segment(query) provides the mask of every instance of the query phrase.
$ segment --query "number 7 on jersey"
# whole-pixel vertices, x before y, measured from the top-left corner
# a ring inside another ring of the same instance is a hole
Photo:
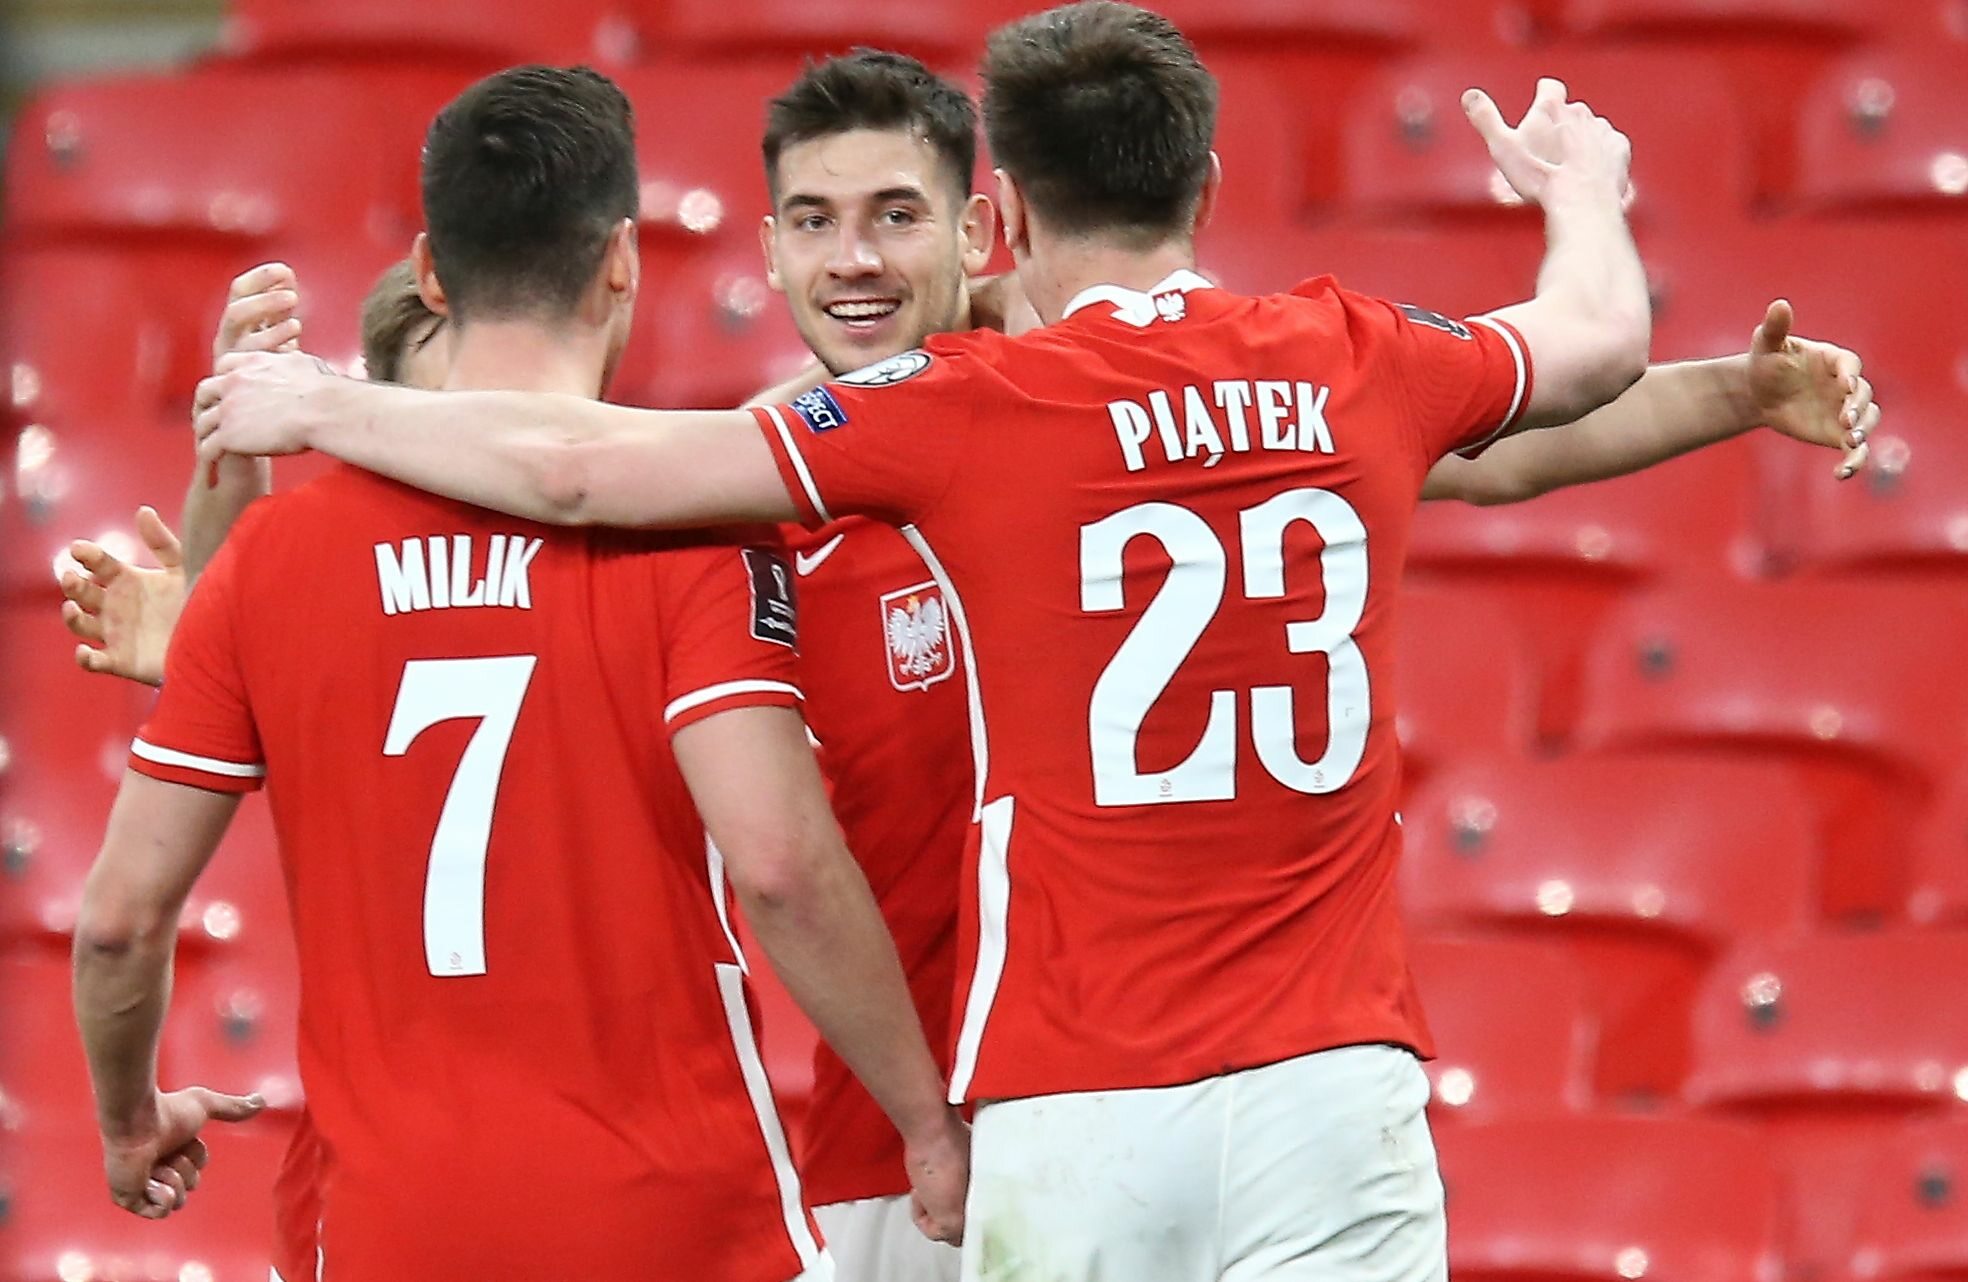
[[[484,927],[485,866],[497,793],[520,709],[538,658],[533,655],[509,657],[413,660],[406,663],[383,747],[384,756],[403,756],[422,731],[447,720],[476,717],[479,721],[461,757],[442,806],[431,844],[424,898],[424,945],[430,974],[440,977],[486,974]]]

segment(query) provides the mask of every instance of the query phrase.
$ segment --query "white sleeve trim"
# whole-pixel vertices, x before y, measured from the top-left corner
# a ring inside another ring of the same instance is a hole
[[[1506,326],[1487,316],[1469,317],[1470,323],[1482,325],[1501,335],[1512,355],[1515,366],[1516,384],[1508,410],[1496,429],[1480,441],[1465,447],[1466,451],[1478,450],[1492,443],[1516,422],[1523,407],[1528,380],[1527,357],[1515,334]]]
[[[799,688],[789,683],[763,679],[752,679],[718,683],[679,697],[669,703],[665,708],[664,717],[666,723],[673,721],[682,714],[710,702],[735,695],[762,693],[786,693],[803,700],[803,695]]]
[[[132,741],[131,750],[133,755],[158,765],[194,769],[225,777],[248,779],[265,777],[266,770],[265,764],[231,762],[187,753],[150,744],[138,737]]]
[[[834,519],[820,495],[806,462],[795,444],[792,434],[778,409],[767,405],[766,411],[773,423],[808,499],[824,523],[831,523]]]

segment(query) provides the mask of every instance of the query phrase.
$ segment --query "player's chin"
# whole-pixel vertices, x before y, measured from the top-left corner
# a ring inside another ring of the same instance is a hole
[[[840,372],[846,372],[898,354],[919,344],[909,308],[905,307],[871,322],[846,322],[824,315],[822,322],[826,336],[821,355],[826,364]]]

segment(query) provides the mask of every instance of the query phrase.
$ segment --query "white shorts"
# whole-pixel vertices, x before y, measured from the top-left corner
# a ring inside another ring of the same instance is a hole
[[[813,1213],[821,1228],[834,1263],[837,1282],[958,1282],[960,1265],[958,1249],[926,1238],[913,1223],[908,1196],[893,1196],[816,1206]]]
[[[985,1104],[976,1111],[962,1276],[965,1282],[1257,1282],[1443,1282],[1447,1277],[1443,1190],[1424,1113],[1430,1086],[1416,1058],[1407,1051],[1387,1046],[1358,1046],[1327,1051],[1177,1087],[1055,1095]]]

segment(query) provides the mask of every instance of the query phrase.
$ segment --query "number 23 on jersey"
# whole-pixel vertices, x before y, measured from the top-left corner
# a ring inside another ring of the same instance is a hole
[[[1194,511],[1170,502],[1144,502],[1119,511],[1080,530],[1081,609],[1091,614],[1124,610],[1124,554],[1131,541],[1144,536],[1158,542],[1172,563],[1166,578],[1094,685],[1088,719],[1096,805],[1121,806],[1235,799],[1239,745],[1239,691],[1211,690],[1205,730],[1193,752],[1169,769],[1143,773],[1138,766],[1137,741],[1150,709],[1163,697],[1210,624],[1226,606],[1229,554],[1212,527]],[[1321,616],[1285,625],[1288,653],[1327,655],[1329,740],[1323,755],[1310,763],[1299,757],[1291,685],[1257,685],[1250,690],[1250,737],[1263,768],[1282,785],[1306,794],[1332,793],[1349,782],[1363,758],[1370,721],[1370,683],[1365,661],[1353,634],[1361,622],[1369,586],[1366,530],[1355,509],[1337,493],[1315,488],[1290,489],[1239,513],[1243,600],[1279,599],[1287,594],[1287,573],[1313,569],[1284,563],[1284,537],[1295,521],[1309,524],[1325,544],[1317,565],[1326,595]]]

